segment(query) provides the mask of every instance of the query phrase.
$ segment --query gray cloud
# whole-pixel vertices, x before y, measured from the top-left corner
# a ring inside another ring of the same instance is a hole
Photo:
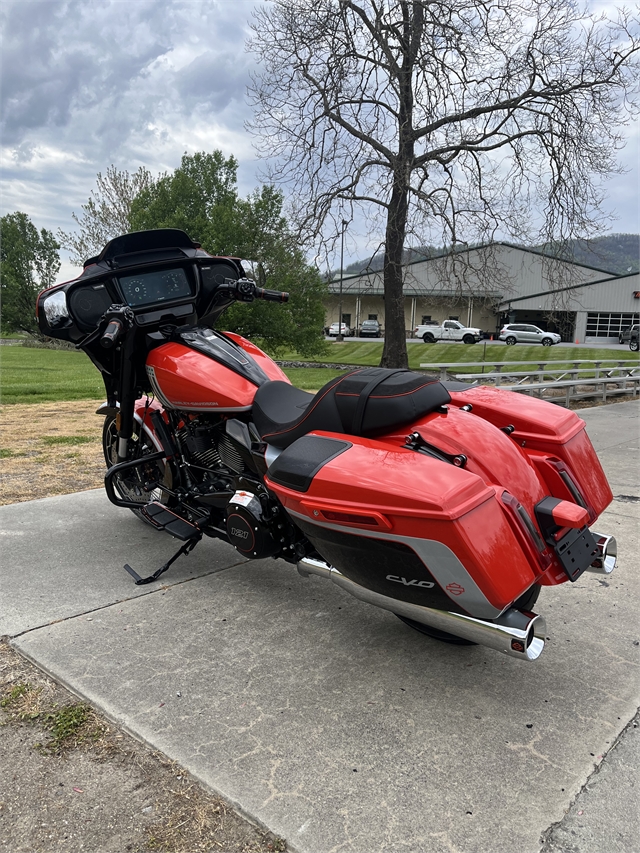
[[[238,99],[238,92],[246,89],[246,67],[235,52],[216,53],[212,49],[195,58],[189,65],[181,69],[176,75],[176,89],[186,105],[191,107],[205,106],[217,112],[224,110]]]
[[[143,165],[155,173],[176,168],[183,153],[217,148],[240,159],[240,191],[249,192],[256,184],[257,163],[244,123],[251,113],[244,97],[252,60],[243,50],[254,0],[59,0],[5,0],[0,7],[2,38],[1,145],[2,213],[20,209],[28,213],[38,227],[74,229],[71,212],[78,211],[93,189],[97,172],[105,172],[110,164],[132,171]],[[609,182],[610,206],[621,216],[615,230],[638,231],[637,180],[638,133],[636,129],[623,156],[632,169],[631,175]],[[356,256],[365,255],[364,242],[353,250]]]
[[[167,52],[171,43],[163,29],[154,26],[154,15],[162,22],[157,3],[141,2],[130,4],[112,2],[105,5],[79,2],[9,2],[4,5],[2,73],[2,137],[5,144],[19,144],[29,131],[47,127],[60,128],[69,124],[74,114],[97,105],[114,96],[130,81],[139,77],[152,62]]]
[[[244,97],[251,59],[243,50],[252,3],[209,0],[137,0],[133,2],[80,0],[5,0],[0,11],[3,45],[1,107],[2,176],[3,184],[2,212],[24,209],[39,226],[73,229],[71,214],[88,198],[98,171],[104,172],[110,164],[133,171],[142,164],[155,173],[176,168],[183,153],[217,148],[240,157],[242,190],[247,193],[255,184],[255,158],[243,125],[250,113]]]

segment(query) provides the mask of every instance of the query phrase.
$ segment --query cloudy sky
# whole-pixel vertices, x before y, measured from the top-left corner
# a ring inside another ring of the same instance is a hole
[[[252,115],[245,96],[252,60],[243,49],[255,0],[10,0],[3,0],[0,10],[2,34],[1,214],[18,210],[28,213],[38,228],[73,230],[72,210],[78,212],[95,185],[95,176],[111,165],[134,172],[142,164],[154,173],[176,168],[184,152],[220,150],[239,159],[240,190],[245,195],[257,185],[259,164],[243,124]],[[613,179],[608,186],[608,208],[620,217],[612,230],[637,233],[640,229],[638,212],[640,132],[637,127],[629,130],[629,142],[620,159],[631,171],[626,177]],[[350,246],[349,255],[361,257],[367,252],[365,243]],[[61,273],[72,271],[66,263]]]

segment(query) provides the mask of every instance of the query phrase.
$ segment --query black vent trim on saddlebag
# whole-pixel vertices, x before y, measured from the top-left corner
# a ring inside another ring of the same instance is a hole
[[[323,437],[309,435],[298,439],[282,452],[268,470],[267,475],[271,481],[284,487],[301,492],[307,492],[317,472],[328,462],[341,454],[352,446],[351,442]]]

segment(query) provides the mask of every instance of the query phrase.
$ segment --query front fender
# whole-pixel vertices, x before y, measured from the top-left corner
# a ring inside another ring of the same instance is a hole
[[[151,401],[149,405],[141,401],[137,401],[134,411],[134,418],[138,424],[140,424],[151,440],[158,451],[163,450],[162,445],[155,432],[150,416],[153,410],[161,410],[162,408],[157,402]],[[104,416],[117,416],[120,408],[117,402],[115,407],[110,406],[106,400],[96,411],[96,414]]]

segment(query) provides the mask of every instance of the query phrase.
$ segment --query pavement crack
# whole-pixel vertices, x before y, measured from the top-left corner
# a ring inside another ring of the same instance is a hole
[[[246,561],[241,562],[223,568],[201,573],[194,577],[178,580],[168,585],[162,581],[158,580],[159,587],[143,591],[137,594],[118,599],[89,609],[27,628],[14,634],[2,635],[8,637],[10,641],[50,626],[60,624],[106,610],[119,604],[123,604],[140,599],[199,580],[203,578],[245,565]]]
[[[571,799],[566,809],[562,819],[550,825],[540,836],[540,847],[538,853],[551,853],[558,849],[553,840],[554,835],[561,827],[565,819],[583,794],[589,793],[590,787],[605,766],[607,759],[619,745],[630,729],[638,725],[638,718],[640,714],[640,708],[627,723],[595,766],[580,788]]]

